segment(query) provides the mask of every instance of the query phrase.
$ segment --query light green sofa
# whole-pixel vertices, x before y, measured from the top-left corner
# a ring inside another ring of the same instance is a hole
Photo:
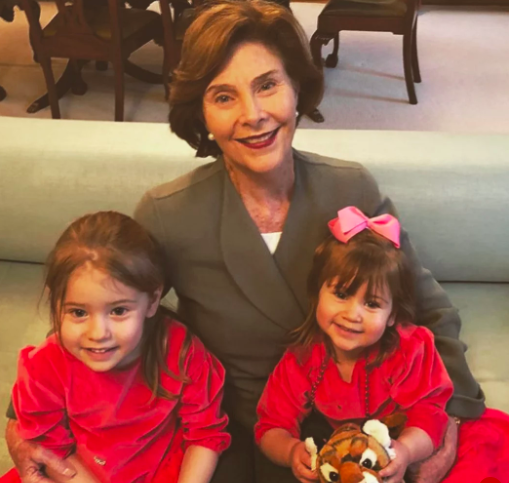
[[[363,163],[373,172],[383,192],[392,197],[424,263],[443,284],[460,313],[463,321],[462,339],[469,345],[468,359],[474,374],[484,389],[489,406],[509,410],[509,135],[465,135],[411,132],[298,130],[294,144],[296,148]],[[171,179],[205,161],[193,158],[194,152],[161,124],[38,120],[0,118],[0,352],[0,409],[6,408],[16,367],[17,352],[23,345],[40,343],[48,329],[46,307],[37,305],[41,294],[42,264],[55,239],[71,220],[86,212],[113,209],[130,214],[143,192],[152,186]],[[0,441],[0,473],[10,466],[3,437]],[[3,436],[5,419],[0,418],[0,437]]]

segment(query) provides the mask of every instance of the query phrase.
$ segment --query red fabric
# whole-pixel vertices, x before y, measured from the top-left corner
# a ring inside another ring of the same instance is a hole
[[[11,469],[10,471],[1,477],[0,478],[0,483],[22,483],[22,481],[16,469]]]
[[[378,367],[370,371],[368,379],[369,385],[369,417],[380,418],[400,410],[408,414],[407,427],[419,427],[428,433],[436,448],[440,445],[447,425],[448,417],[445,411],[446,404],[453,392],[453,387],[444,365],[434,346],[433,334],[427,328],[410,325],[399,326],[400,344],[397,350]],[[257,410],[259,419],[255,427],[255,437],[258,444],[265,432],[272,428],[283,428],[296,438],[300,437],[300,424],[311,410],[308,403],[312,385],[317,380],[320,368],[325,357],[325,347],[321,342],[312,346],[308,356],[304,360],[291,350],[287,351],[271,375],[260,400]],[[358,360],[354,368],[351,382],[344,382],[334,362],[331,358],[316,392],[315,406],[335,429],[346,420],[365,418],[365,389],[366,379],[365,360]]]
[[[442,483],[481,483],[484,478],[493,477],[498,479],[502,483],[509,483],[509,415],[493,409],[487,409],[481,418],[463,423],[460,427],[458,453],[458,461]],[[176,481],[175,465],[168,459],[161,465],[160,470],[152,483],[165,483]],[[22,483],[15,469],[0,478],[0,483]]]
[[[460,427],[459,435],[458,456],[457,462],[447,477],[441,482],[446,483],[481,483],[484,478],[492,477],[496,478],[502,483],[509,483],[509,415],[494,409],[487,409],[480,418],[463,423]]]
[[[220,410],[224,381],[224,368],[194,336],[185,363],[185,372],[192,382],[185,384],[162,373],[162,381],[165,388],[173,394],[180,394],[179,401],[159,398],[151,400],[151,392],[142,378],[139,359],[128,368],[101,373],[94,372],[60,346],[56,338],[52,335],[38,348],[28,347],[21,351],[17,380],[13,390],[13,403],[20,425],[21,436],[26,439],[37,439],[46,447],[62,455],[72,452],[74,447],[85,463],[101,480],[113,483],[138,483],[152,481],[160,465],[177,474],[185,449],[193,443],[220,452],[229,447],[230,437],[224,430],[228,421],[227,416]],[[186,335],[186,328],[178,322],[168,320],[168,367],[174,374],[179,374],[178,361],[181,347]],[[107,464],[98,464],[101,459]],[[166,457],[169,446],[171,450]]]

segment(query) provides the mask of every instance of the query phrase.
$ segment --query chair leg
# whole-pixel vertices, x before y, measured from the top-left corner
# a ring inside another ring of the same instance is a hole
[[[162,80],[165,92],[165,99],[167,100],[169,99],[169,95],[170,67],[170,62],[167,55],[164,55],[162,71]]]
[[[122,122],[124,119],[124,67],[123,63],[121,59],[116,59],[113,63],[114,74],[115,80],[115,121]]]
[[[60,119],[61,117],[59,107],[57,92],[51,65],[51,60],[49,57],[40,55],[39,62],[43,70],[48,92],[48,97],[52,115],[52,119]]]
[[[412,49],[412,62],[413,78],[416,83],[421,83],[421,77],[418,58],[417,43],[417,19],[413,27]]]
[[[96,62],[95,66],[97,71],[107,71],[108,67],[108,62],[106,61],[96,61]]]
[[[72,93],[76,95],[83,95],[87,92],[88,86],[84,81],[81,74],[82,68],[86,61],[76,60],[71,60],[71,64],[73,69],[73,75],[71,89]]]
[[[329,68],[334,68],[336,67],[338,63],[339,41],[339,32],[337,32],[334,38],[334,43],[333,52],[327,56],[325,63],[325,66]]]
[[[318,31],[315,31],[311,38],[310,43],[310,48],[313,60],[316,66],[322,69],[322,61],[321,52],[323,43],[320,35]]]
[[[412,69],[412,32],[411,30],[403,35],[403,56],[404,66],[405,80],[410,104],[417,105],[417,100],[413,78]]]

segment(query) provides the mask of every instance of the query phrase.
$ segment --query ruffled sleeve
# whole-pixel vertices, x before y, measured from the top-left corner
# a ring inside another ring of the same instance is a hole
[[[207,351],[199,339],[193,336],[186,362],[186,374],[191,379],[190,383],[184,385],[179,406],[178,415],[182,426],[185,449],[191,445],[203,446],[217,452],[221,452],[228,448],[232,439],[225,429],[228,423],[228,418],[221,408],[225,375],[225,370],[219,361]]]
[[[258,421],[255,426],[255,440],[258,445],[264,434],[271,429],[278,428],[286,430],[295,438],[300,438],[300,425],[303,420],[310,412],[309,400],[312,383],[305,365],[301,364],[294,353],[288,349],[270,376],[257,406]]]
[[[13,389],[12,396],[13,405],[18,419],[20,436],[24,439],[29,440],[37,439],[37,442],[61,456],[65,456],[71,452],[75,444],[75,440],[69,428],[66,410],[65,397],[65,391],[63,383],[63,377],[66,372],[66,365],[65,356],[53,337],[43,343],[39,348],[27,347],[21,350],[18,363],[18,375]]]
[[[445,410],[446,405],[453,393],[453,385],[442,360],[435,347],[433,335],[430,330],[423,327],[412,327],[401,332],[401,347],[399,353],[401,357],[398,364],[399,368],[391,389],[391,397],[406,414],[408,419],[405,427],[417,427],[425,431],[430,436],[435,448],[440,446],[447,426],[448,416]]]

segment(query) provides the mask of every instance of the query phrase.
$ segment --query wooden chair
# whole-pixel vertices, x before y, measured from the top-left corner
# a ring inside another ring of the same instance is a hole
[[[170,74],[177,66],[180,61],[183,37],[187,29],[194,19],[195,13],[193,6],[184,0],[160,0],[160,9],[163,23],[164,55],[162,76],[167,100],[169,98],[169,92]]]
[[[339,36],[340,31],[368,31],[391,32],[397,35],[403,35],[403,56],[405,80],[410,104],[417,104],[414,82],[421,82],[417,50],[417,14],[419,6],[419,0],[381,0],[376,3],[367,3],[351,0],[330,0],[319,15],[317,25],[317,29],[311,38],[310,45],[314,61],[318,66],[322,66],[321,50],[330,40],[334,40],[334,49],[325,62],[325,67],[334,67],[338,64]]]
[[[121,0],[107,0],[107,3],[94,0],[76,0],[71,4],[65,0],[55,0],[59,13],[43,28],[40,24],[37,12],[32,6],[31,0],[20,0],[29,22],[30,39],[35,56],[42,67],[46,82],[52,115],[55,120],[61,117],[57,98],[66,90],[55,84],[51,63],[51,57],[66,58],[70,59],[68,67],[73,71],[72,88],[74,93],[83,94],[86,90],[86,85],[81,78],[81,68],[86,61],[93,60],[112,63],[115,77],[115,121],[123,121],[124,113],[124,72],[145,80],[154,82],[153,75],[161,82],[161,78],[132,64],[127,60],[131,53],[161,34],[162,29],[161,18],[157,12],[125,8]]]
[[[12,0],[0,0],[0,18],[8,22],[12,22],[14,18],[14,10],[15,2]],[[4,88],[0,85],[0,102],[6,98],[7,94]]]

